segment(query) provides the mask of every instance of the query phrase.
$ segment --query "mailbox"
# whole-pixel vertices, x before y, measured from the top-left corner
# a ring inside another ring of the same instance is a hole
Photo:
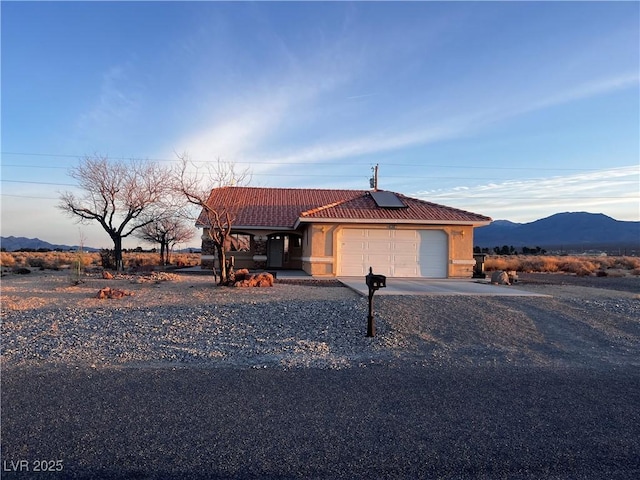
[[[375,337],[375,324],[373,314],[373,298],[374,292],[381,288],[386,288],[386,276],[373,274],[371,266],[369,269],[369,274],[366,275],[365,279],[368,287],[369,293],[368,297],[369,299],[369,309],[368,318],[367,337]]]
[[[372,269],[370,266],[369,272],[366,276],[366,283],[370,291],[373,291],[386,287],[386,276],[382,275],[374,274],[372,273]]]

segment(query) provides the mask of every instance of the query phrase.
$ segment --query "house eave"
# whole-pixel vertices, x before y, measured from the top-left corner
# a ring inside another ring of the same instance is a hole
[[[241,225],[236,225],[232,225],[232,230],[259,230],[270,231],[274,230],[283,231],[293,231],[297,228],[288,227],[284,226],[263,226]],[[196,228],[211,228],[210,226],[201,224],[196,224]]]
[[[388,225],[390,224],[397,225],[471,225],[475,227],[485,226],[490,224],[492,220],[482,221],[443,220],[394,219],[360,219],[316,218],[299,218],[294,225],[294,229],[297,229],[301,223],[321,223],[344,224],[381,224]]]

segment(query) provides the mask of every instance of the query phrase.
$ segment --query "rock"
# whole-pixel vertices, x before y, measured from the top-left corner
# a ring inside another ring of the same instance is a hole
[[[239,276],[245,277],[250,275],[250,274],[249,270],[245,268],[246,269],[240,269],[235,272],[236,274],[236,278]]]
[[[102,299],[107,299],[105,298],[114,299],[122,298],[125,296],[132,296],[134,293],[118,289],[112,289],[109,287],[105,287],[100,290],[96,296],[97,298]]]
[[[103,271],[102,274],[102,278],[105,279],[110,280],[114,278],[113,274],[107,271]]]
[[[491,283],[493,284],[504,285],[510,285],[509,276],[505,271],[496,271],[492,273],[491,278]]]
[[[272,287],[274,282],[273,281],[273,277],[271,274],[267,273],[268,274],[262,274],[259,276],[257,286],[260,287]]]
[[[233,285],[236,287],[269,287],[273,286],[274,282],[273,276],[269,273],[249,274],[248,270],[244,269],[236,272],[235,282]]]

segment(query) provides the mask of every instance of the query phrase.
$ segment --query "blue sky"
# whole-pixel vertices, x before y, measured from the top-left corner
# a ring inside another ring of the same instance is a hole
[[[568,210],[604,213],[620,220],[640,220],[640,5],[636,2],[425,2],[391,3],[81,2],[2,2],[2,235],[37,237],[56,243],[110,246],[110,239],[97,225],[81,226],[55,208],[61,191],[75,189],[67,171],[83,156],[96,153],[114,158],[156,159],[170,166],[177,152],[188,152],[197,163],[219,158],[252,168],[254,186],[368,189],[372,166],[379,163],[379,187],[501,219],[526,222]]]

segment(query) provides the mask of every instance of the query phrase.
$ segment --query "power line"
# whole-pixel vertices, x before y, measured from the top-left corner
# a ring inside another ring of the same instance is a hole
[[[27,165],[7,164],[2,164],[2,167],[24,168],[28,168],[47,169],[68,169],[68,167],[57,166],[39,165]]]
[[[1,182],[6,183],[10,183],[31,184],[43,185],[64,186],[69,186],[76,187],[79,185],[75,184],[61,183],[45,182],[33,181],[13,180],[1,179]]]
[[[6,194],[2,193],[0,196],[7,197],[25,198],[36,199],[55,200],[59,200],[59,198],[54,197],[50,197],[32,196],[24,195]]]
[[[600,200],[612,199],[621,200],[634,200],[638,198],[635,196],[576,196],[572,195],[566,196],[559,196],[554,194],[548,197],[540,197],[518,196],[509,195],[509,199],[527,200],[531,201],[552,199],[553,200],[564,200],[579,199]],[[450,195],[441,196],[435,195],[431,197],[435,200],[464,200],[468,201],[479,200],[500,200],[504,199],[503,194],[497,194],[493,196],[477,196],[473,195],[467,196],[448,196]],[[20,195],[0,193],[0,196],[41,199],[57,200],[60,198]],[[416,199],[425,199],[420,197],[415,196]]]
[[[495,177],[463,176],[422,175],[385,175],[383,179],[406,179],[429,180],[477,180],[501,182],[506,180],[500,180]],[[292,177],[315,178],[336,178],[345,179],[343,178],[359,179],[363,178],[367,175],[361,174],[353,174],[349,175],[343,174],[312,174],[306,173],[302,174],[280,173],[251,173],[255,177]],[[68,186],[78,186],[77,184],[59,183],[20,180],[1,179],[0,181],[10,183],[41,184],[45,185]]]
[[[521,171],[541,170],[539,166],[524,167],[512,166],[504,166],[468,165],[434,164],[388,163],[381,162],[383,165],[394,167],[412,167],[435,168],[468,169],[516,170]],[[230,163],[253,165],[251,164],[288,166],[299,165],[307,167],[311,165],[335,165],[335,161],[318,162],[314,162],[310,164],[303,161],[290,162],[253,160],[255,161],[234,161]],[[13,152],[0,152],[1,155],[29,156],[44,157],[53,157],[83,159],[88,155],[61,154],[47,153]],[[133,161],[174,162],[179,159],[150,158],[132,157],[115,157],[105,156],[108,160]],[[544,171],[597,171],[601,168],[571,168],[545,167]],[[366,162],[352,163],[339,162],[343,166],[351,166],[370,167],[371,161]],[[31,168],[67,168],[69,167],[47,166],[32,165]],[[194,163],[211,163],[216,160],[190,160]],[[8,164],[4,164],[5,167],[22,167],[22,165]]]

